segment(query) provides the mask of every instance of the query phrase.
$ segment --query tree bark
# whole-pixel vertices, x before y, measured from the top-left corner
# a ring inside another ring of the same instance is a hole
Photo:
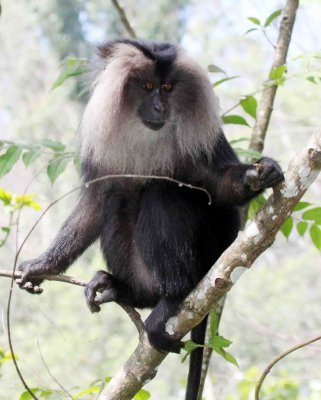
[[[232,287],[242,273],[248,269],[259,256],[263,252],[272,244],[279,229],[291,213],[294,207],[317,176],[321,168],[321,130],[318,130],[312,137],[306,148],[292,160],[286,173],[284,182],[276,187],[267,202],[258,213],[255,220],[240,233],[235,241],[221,256],[196,288],[184,301],[178,314],[170,319],[166,325],[166,329],[169,334],[179,337],[184,335],[200,322],[211,309]],[[158,365],[162,362],[166,355],[157,351],[151,347],[145,333],[141,338],[136,349],[125,364],[112,379],[99,396],[99,400],[131,400],[139,389],[156,375]]]

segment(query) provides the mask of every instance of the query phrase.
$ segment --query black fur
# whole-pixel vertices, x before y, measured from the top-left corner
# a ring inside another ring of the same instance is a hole
[[[145,323],[151,344],[161,351],[179,352],[183,342],[165,332],[165,322],[176,313],[182,300],[190,293],[222,253],[235,239],[240,226],[238,207],[258,195],[264,188],[273,186],[284,178],[277,163],[269,158],[259,159],[260,169],[251,164],[241,164],[221,131],[217,133],[219,137],[212,151],[211,157],[200,154],[197,160],[187,156],[177,156],[173,178],[205,188],[212,196],[212,204],[208,205],[208,198],[203,192],[185,187],[180,187],[175,183],[151,179],[144,183],[126,178],[92,184],[83,189],[78,206],[67,220],[51,247],[37,259],[23,263],[18,269],[24,273],[19,285],[32,293],[39,292],[38,287],[41,282],[37,275],[64,272],[75,259],[98,237],[110,272],[99,271],[87,286],[85,293],[88,304],[92,312],[99,312],[101,303],[114,301],[140,308],[154,308]],[[173,45],[123,40],[111,43],[130,43],[143,51],[145,55],[156,60],[159,75],[166,74],[177,54]],[[203,351],[198,351],[192,357],[193,369],[190,373],[186,400],[196,400]],[[84,182],[88,182],[102,174],[89,160],[83,163]],[[193,336],[200,344],[204,342],[205,322],[194,330]],[[101,47],[100,51],[106,55],[112,45]],[[100,298],[96,296],[97,292],[102,293]]]

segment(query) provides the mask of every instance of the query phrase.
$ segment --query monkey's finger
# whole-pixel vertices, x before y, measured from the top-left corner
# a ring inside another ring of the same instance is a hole
[[[100,308],[98,304],[97,305],[95,300],[96,294],[96,289],[92,287],[89,285],[88,284],[85,288],[85,295],[87,304],[89,308],[92,313],[96,313],[100,311]]]

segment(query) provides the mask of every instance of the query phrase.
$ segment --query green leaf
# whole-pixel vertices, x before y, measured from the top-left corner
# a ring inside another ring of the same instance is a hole
[[[233,342],[219,335],[215,335],[210,338],[209,341],[208,345],[213,348],[213,349],[223,347],[221,348],[228,347],[232,344],[232,343]]]
[[[59,156],[52,159],[48,165],[47,169],[47,173],[51,183],[54,183],[60,174],[63,173],[67,165],[72,159],[73,157],[69,155],[70,156]]]
[[[259,196],[253,199],[250,203],[248,213],[248,218],[249,220],[253,220],[255,217],[259,209],[265,204],[267,200],[262,193]]]
[[[23,150],[19,147],[14,145],[15,146],[10,146],[4,154],[0,156],[0,177],[4,176],[6,174],[11,171],[11,170],[20,157]]]
[[[82,171],[81,170],[81,164],[80,160],[78,156],[75,156],[73,159],[73,164],[75,169],[79,176],[80,176]]]
[[[250,28],[252,29],[248,29],[244,34],[245,35],[251,32],[259,30],[258,28]]]
[[[252,96],[246,96],[244,100],[243,98],[240,102],[240,104],[244,111],[256,119],[257,103],[256,99]]]
[[[184,347],[181,349],[187,352],[186,353],[183,358],[182,360],[182,364],[184,362],[191,352],[197,348],[201,347],[205,347],[206,346],[197,344],[191,340],[189,340],[184,342]]]
[[[143,389],[142,389],[134,396],[134,400],[148,400],[150,397],[151,396],[149,392]]]
[[[249,125],[245,119],[241,116],[237,115],[229,115],[225,116],[222,116],[222,120],[224,124],[233,124],[249,126]]]
[[[248,142],[251,140],[247,137],[242,137],[237,139],[231,140],[229,141],[230,145],[236,144],[242,142]]]
[[[308,223],[306,222],[300,222],[298,223],[297,223],[296,227],[299,234],[299,235],[303,237],[308,227]]]
[[[215,307],[214,307],[211,312],[210,319],[210,329],[211,337],[213,337],[217,334],[218,328],[218,321]]]
[[[293,209],[293,211],[299,211],[311,205],[311,203],[302,201],[301,203],[301,201],[297,203]]]
[[[208,71],[212,73],[222,73],[226,75],[226,72],[219,67],[213,64],[212,64],[208,66]]]
[[[30,393],[26,391],[24,392],[20,395],[19,400],[33,400],[33,397],[29,394]],[[38,388],[30,388],[30,389],[34,395],[35,394],[37,393],[41,390]]]
[[[286,65],[281,65],[271,70],[269,76],[270,81],[272,81],[273,82],[268,82],[268,84],[278,85],[282,85],[285,81],[286,79],[284,75],[286,71],[287,67]]]
[[[63,144],[57,141],[55,141],[48,139],[44,139],[46,140],[43,140],[39,143],[42,144],[44,146],[53,150],[56,152],[61,152],[65,150],[66,146]]]
[[[280,229],[281,231],[288,240],[288,238],[293,228],[293,218],[291,217],[289,217],[284,223],[281,227]]]
[[[2,200],[5,206],[6,205],[10,205],[12,200],[12,194],[6,191],[2,188],[0,188],[0,200]]]
[[[217,81],[212,84],[213,87],[216,87],[225,82],[231,80],[241,77],[239,76],[233,76],[231,77],[227,77]]]
[[[307,211],[306,211],[302,214],[302,218],[306,220],[308,220],[321,221],[321,207],[316,207],[311,209]]]
[[[80,75],[84,73],[89,71],[87,60],[83,59],[66,59],[66,64],[64,68],[54,83],[51,89],[55,89],[63,84],[68,78]]]
[[[29,150],[31,151],[24,152],[22,158],[24,165],[27,167],[38,158],[41,154],[42,153],[38,150]]]
[[[311,239],[317,249],[321,250],[321,231],[319,227],[317,225],[313,224],[311,227],[309,232],[310,234]]]
[[[72,399],[77,399],[85,395],[86,394],[90,394],[99,393],[101,389],[101,387],[97,386],[92,386],[77,393],[72,396],[74,398]]]
[[[255,17],[248,17],[247,19],[253,23],[257,25],[261,25],[261,23],[259,19]]]
[[[311,83],[316,84],[320,83],[321,79],[320,77],[312,76],[310,76],[305,79],[311,82]]]
[[[215,348],[214,351],[224,358],[227,361],[233,364],[238,367],[239,367],[237,360],[229,353],[227,352],[222,348]]]
[[[237,148],[233,147],[234,150],[240,158],[241,157],[248,159],[260,159],[262,156],[263,155],[259,152],[255,150],[249,149]]]
[[[264,27],[268,27],[274,19],[276,19],[280,14],[281,16],[282,10],[283,9],[280,9],[276,11],[271,14],[266,20],[264,24]]]

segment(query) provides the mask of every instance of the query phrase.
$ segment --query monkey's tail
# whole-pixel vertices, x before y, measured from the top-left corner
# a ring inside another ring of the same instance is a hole
[[[203,348],[197,348],[191,352],[188,379],[186,394],[185,400],[197,400],[200,383],[202,365],[203,355]],[[206,316],[200,324],[193,328],[191,334],[191,338],[195,343],[204,345],[205,339],[206,329],[208,316]]]

